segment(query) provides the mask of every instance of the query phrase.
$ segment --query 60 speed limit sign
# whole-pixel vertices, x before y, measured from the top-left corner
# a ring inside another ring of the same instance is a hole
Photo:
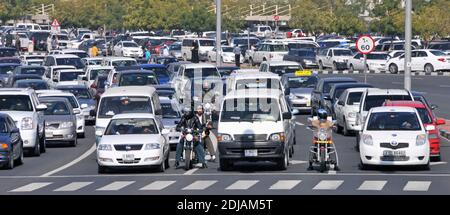
[[[371,36],[369,35],[362,35],[357,39],[356,43],[356,47],[359,52],[363,54],[368,54],[372,52],[374,50],[375,46],[375,42]]]

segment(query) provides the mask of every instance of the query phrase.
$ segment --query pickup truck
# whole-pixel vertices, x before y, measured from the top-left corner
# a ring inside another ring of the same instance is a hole
[[[325,49],[321,50],[317,56],[317,62],[319,66],[320,70],[322,70],[325,68],[332,68],[333,71],[341,69],[347,69],[347,63],[349,59],[353,56],[353,54],[351,50],[346,48],[331,48],[329,49]]]

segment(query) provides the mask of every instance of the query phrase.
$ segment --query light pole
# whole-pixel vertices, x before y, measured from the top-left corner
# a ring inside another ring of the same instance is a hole
[[[222,65],[221,54],[221,20],[221,0],[216,0],[216,66],[218,67]]]
[[[405,59],[404,66],[405,70],[404,79],[404,86],[406,90],[411,90],[411,49],[412,29],[412,0],[405,0],[406,5],[405,6]]]

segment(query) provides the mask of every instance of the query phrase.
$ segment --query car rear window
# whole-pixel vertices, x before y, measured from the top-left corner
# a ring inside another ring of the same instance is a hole
[[[365,98],[364,111],[368,111],[372,108],[375,107],[379,107],[383,105],[383,103],[389,100],[394,101],[410,101],[413,99],[408,95],[371,95],[373,96],[368,96]]]

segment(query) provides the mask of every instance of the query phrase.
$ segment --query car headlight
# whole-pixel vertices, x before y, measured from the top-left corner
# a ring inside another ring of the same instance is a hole
[[[98,133],[102,133],[103,134],[105,130],[105,128],[98,127],[98,129],[97,127],[95,133],[97,134]]]
[[[24,130],[30,130],[34,128],[33,123],[33,119],[30,117],[24,117],[21,122],[21,129]]]
[[[73,127],[73,122],[63,122],[60,124],[60,128],[68,128]]]
[[[218,134],[218,141],[221,142],[219,141],[223,142],[227,142],[232,141],[231,135],[225,134]]]
[[[437,139],[440,137],[436,134],[429,134],[428,137],[428,139]]]
[[[149,150],[160,149],[161,147],[162,146],[158,143],[150,143],[145,145],[145,150]]]
[[[363,134],[361,137],[364,144],[369,145],[373,145],[373,141],[372,136],[367,134]]]
[[[112,151],[112,146],[108,144],[99,144],[98,146],[98,150],[101,151]]]
[[[356,117],[356,113],[354,112],[349,112],[347,117],[350,118],[355,118]]]
[[[271,135],[270,135],[269,139],[272,141],[279,142],[284,142],[285,138],[285,134],[283,133],[275,133]]]
[[[426,144],[427,140],[427,139],[426,135],[422,134],[421,135],[417,135],[416,141],[416,145],[419,146]]]
[[[289,99],[291,99],[291,100],[296,98],[297,97],[293,94],[289,94]]]

